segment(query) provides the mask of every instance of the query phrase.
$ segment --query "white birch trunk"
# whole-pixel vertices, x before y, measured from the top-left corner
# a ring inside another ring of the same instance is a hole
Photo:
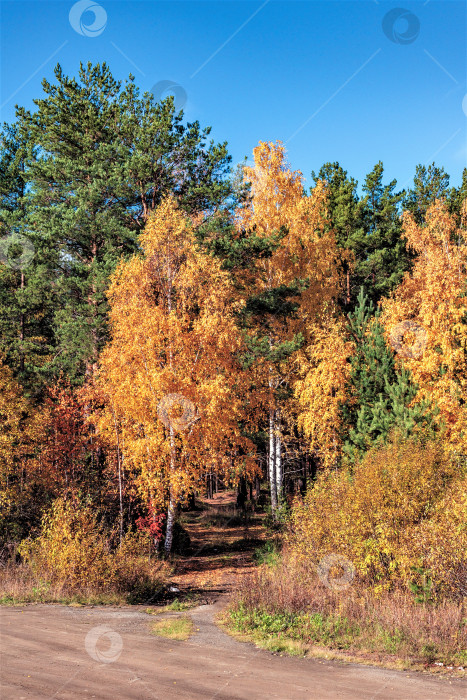
[[[276,458],[275,419],[275,413],[271,408],[269,416],[269,453],[268,457],[269,467],[269,477],[271,500],[271,507],[273,519],[276,517],[277,505],[277,477],[276,470],[277,462]]]
[[[173,471],[175,466],[175,452],[174,431],[172,426],[170,424],[170,443],[171,451],[169,481],[169,500],[167,516],[166,530],[166,534],[164,546],[164,550],[167,557],[170,555],[172,547],[173,535],[173,530],[175,519],[175,505],[173,497],[172,486],[171,484]]]
[[[279,431],[279,425],[276,419],[275,426],[276,431],[275,438],[275,461],[276,465],[275,469],[276,487],[276,496],[278,500],[280,497],[282,486],[282,466],[281,443],[281,437]]]

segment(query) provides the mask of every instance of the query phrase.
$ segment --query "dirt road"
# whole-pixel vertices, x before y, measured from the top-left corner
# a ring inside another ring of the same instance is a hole
[[[149,630],[154,617],[147,615],[142,608],[75,608],[47,605],[1,608],[1,700],[44,699],[70,700],[88,698],[120,700],[262,700],[270,697],[285,700],[371,700],[466,700],[466,687],[461,681],[438,678],[412,673],[396,672],[357,665],[298,658],[280,657],[233,640],[214,625],[213,615],[222,602],[213,605],[203,605],[189,612],[195,624],[196,633],[186,642],[177,642],[153,636]]]

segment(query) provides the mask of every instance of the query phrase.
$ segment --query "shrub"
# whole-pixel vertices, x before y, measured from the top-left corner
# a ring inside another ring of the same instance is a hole
[[[112,549],[110,545],[112,533],[106,533],[97,521],[90,505],[84,504],[75,499],[69,500],[58,498],[43,517],[40,534],[36,539],[23,540],[19,548],[19,552],[37,580],[60,586],[66,591],[100,591],[126,593],[130,602],[153,601],[163,588],[165,565],[154,557],[154,548],[151,533],[128,531],[118,548]]]
[[[73,587],[87,585],[98,588],[109,587],[113,582],[115,573],[111,563],[110,555],[104,535],[90,507],[73,500],[58,498],[47,513],[43,516],[40,535],[34,540],[25,540],[20,544],[19,551],[25,561],[31,565],[34,571],[39,571],[53,583],[60,582]]]
[[[466,566],[467,533],[462,513],[465,502],[465,482],[458,465],[448,458],[439,443],[414,439],[400,441],[395,434],[387,445],[370,450],[352,472],[346,471],[320,478],[302,500],[295,503],[292,511],[290,528],[286,540],[290,554],[299,564],[316,566],[322,556],[332,553],[343,555],[352,562],[360,579],[379,593],[399,585],[423,584],[421,578],[428,576],[431,580],[432,596],[462,595],[462,573]]]

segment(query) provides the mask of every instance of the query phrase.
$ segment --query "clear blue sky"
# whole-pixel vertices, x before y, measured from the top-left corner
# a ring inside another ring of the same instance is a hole
[[[59,61],[69,75],[76,75],[79,61],[108,62],[115,77],[122,79],[132,72],[142,89],[149,90],[161,80],[171,80],[182,87],[187,96],[186,117],[212,127],[215,140],[227,140],[234,162],[248,156],[259,140],[281,140],[286,143],[291,167],[302,170],[310,185],[312,169],[318,170],[323,162],[338,160],[359,182],[380,158],[384,163],[387,179],[397,178],[400,187],[411,183],[416,163],[436,161],[450,173],[452,184],[458,184],[467,159],[466,4],[455,0],[410,2],[289,0],[263,2],[220,0],[213,2],[100,1],[95,13],[79,9],[98,5],[94,0],[83,0],[70,24],[69,14],[74,2],[2,1],[2,121],[13,121],[15,103],[33,108],[33,98],[41,95],[41,78],[53,79],[53,66]],[[400,6],[402,11],[386,14]]]

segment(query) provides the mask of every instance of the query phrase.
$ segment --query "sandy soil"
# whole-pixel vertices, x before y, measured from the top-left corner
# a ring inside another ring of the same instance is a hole
[[[5,700],[33,699],[38,700],[85,698],[143,700],[253,700],[276,698],[282,700],[327,699],[360,700],[465,700],[467,687],[460,681],[335,662],[277,656],[236,641],[223,633],[213,624],[213,614],[226,602],[220,598],[215,605],[203,605],[189,612],[195,623],[195,634],[187,642],[177,642],[153,636],[149,629],[154,617],[147,615],[142,608],[73,608],[62,606],[42,605],[1,609],[2,633],[1,697]]]

